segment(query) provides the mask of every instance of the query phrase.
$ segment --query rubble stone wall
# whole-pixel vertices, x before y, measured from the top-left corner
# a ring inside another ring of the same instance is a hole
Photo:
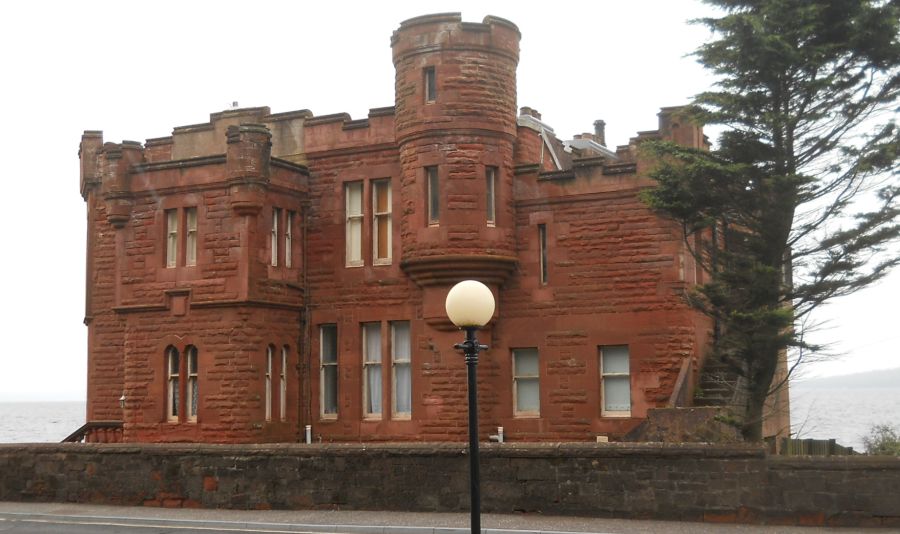
[[[766,456],[762,449],[744,446],[628,444],[581,444],[485,444],[481,456],[483,513],[525,513],[783,524],[859,526],[900,526],[900,458],[873,457],[783,458]],[[152,506],[257,509],[337,509],[457,512],[468,510],[468,461],[463,444],[378,444],[374,445],[294,444],[266,445],[182,445],[76,444],[0,445],[0,501],[73,502]],[[434,483],[422,484],[425,472]]]

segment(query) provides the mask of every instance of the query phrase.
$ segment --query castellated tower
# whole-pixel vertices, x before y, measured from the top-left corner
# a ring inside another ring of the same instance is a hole
[[[520,32],[512,22],[489,16],[481,23],[462,22],[458,12],[417,17],[403,22],[391,38],[395,70],[395,130],[402,170],[402,213],[400,222],[402,239],[402,269],[422,287],[447,286],[466,277],[476,277],[496,287],[504,281],[516,265],[513,202],[513,149],[516,133],[516,68],[518,64]]]
[[[607,149],[602,122],[570,142],[559,138],[533,107],[518,112],[516,95],[520,32],[512,22],[489,16],[479,23],[464,22],[457,12],[416,17],[401,23],[390,39],[395,73],[395,106],[371,109],[365,119],[342,113],[317,116],[305,109],[272,114],[269,108],[235,108],[211,114],[208,122],[174,127],[170,136],[106,144],[100,131],[86,131],[81,141],[81,191],[88,213],[85,322],[88,326],[88,422],[72,439],[136,442],[463,441],[467,431],[467,368],[455,345],[463,338],[447,317],[444,301],[454,283],[471,278],[489,285],[498,303],[493,318],[477,335],[491,348],[481,354],[477,381],[480,439],[502,435],[507,442],[618,440],[631,433],[656,408],[690,403],[704,360],[712,323],[685,302],[684,295],[708,276],[694,260],[680,226],[660,217],[641,200],[641,192],[655,184],[638,146],[649,139],[663,139],[698,148],[706,145],[702,130],[673,107],[661,110],[658,130],[641,132],[627,145]]]

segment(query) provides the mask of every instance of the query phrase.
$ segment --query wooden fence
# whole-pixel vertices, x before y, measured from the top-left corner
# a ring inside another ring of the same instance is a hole
[[[780,438],[779,445],[776,453],[774,439],[768,442],[770,453],[786,456],[839,456],[860,454],[854,451],[852,447],[845,447],[837,444],[835,439],[820,440],[812,439],[800,439]]]

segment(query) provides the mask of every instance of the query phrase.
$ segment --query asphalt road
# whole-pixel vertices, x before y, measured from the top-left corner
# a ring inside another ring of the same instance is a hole
[[[469,514],[344,511],[254,511],[169,509],[68,504],[0,502],[0,534],[164,534],[208,534],[212,532],[229,532],[339,534],[469,534]],[[483,514],[482,524],[485,534],[562,534],[587,533],[610,534],[777,534],[859,533],[860,529],[766,526],[545,516],[520,514],[514,515]],[[865,529],[861,532],[896,532],[900,533],[900,529]]]

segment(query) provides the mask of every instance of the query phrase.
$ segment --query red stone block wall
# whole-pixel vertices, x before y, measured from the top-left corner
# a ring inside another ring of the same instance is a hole
[[[514,256],[512,179],[513,147],[516,131],[516,84],[515,71],[518,60],[519,30],[509,22],[489,17],[481,24],[462,23],[458,13],[421,17],[403,22],[391,39],[395,69],[395,128],[403,174],[403,210],[400,220],[404,262],[410,262],[427,256],[456,255],[492,255],[510,257]],[[440,223],[431,226],[427,218],[427,180],[424,168],[437,165],[440,184]],[[486,225],[485,166],[498,167],[496,227]],[[424,74],[426,68],[435,69],[436,98],[432,101],[426,101]]]
[[[483,440],[503,426],[508,441],[594,440],[598,434],[621,438],[651,409],[668,403],[684,360],[689,359],[697,372],[710,324],[685,304],[683,294],[697,276],[677,228],[657,217],[637,196],[651,184],[643,161],[583,159],[571,170],[555,170],[538,131],[516,125],[516,73],[519,33],[512,23],[491,17],[478,24],[463,23],[457,14],[443,14],[405,21],[391,40],[396,73],[396,106],[371,110],[367,118],[354,121],[346,114],[315,117],[305,110],[274,116],[265,107],[211,114],[210,123],[176,128],[172,137],[103,147],[97,132],[86,132],[82,145],[82,191],[88,206],[89,420],[124,419],[125,441],[197,441],[220,442],[295,441],[309,423],[315,441],[465,440],[467,431],[466,368],[463,356],[453,347],[463,336],[447,319],[443,299],[454,282],[473,277],[488,283],[498,300],[494,320],[477,334],[490,348],[481,355],[478,372],[480,434]],[[188,344],[198,348],[201,401],[197,422],[167,421],[165,351],[170,344],[183,353]],[[598,347],[625,344],[630,348],[632,410],[628,418],[602,415]],[[391,321],[411,323],[412,413],[406,418],[392,416]],[[198,208],[197,266],[166,267],[165,209]],[[377,419],[364,415],[362,323],[381,323],[383,412]],[[539,349],[540,413],[526,417],[514,414],[513,348]],[[338,328],[338,416],[321,415],[320,326],[328,324]],[[373,183],[387,178],[391,185],[391,260],[377,265],[373,257]],[[346,184],[363,183],[362,265],[347,265]],[[294,212],[292,265],[287,268],[283,249],[273,267],[271,243],[273,208]],[[674,110],[663,110],[658,136],[700,144],[703,132],[680,121]],[[426,165],[439,168],[441,216],[436,226],[426,221]],[[286,422],[278,422],[278,367],[281,347],[290,347]],[[268,344],[276,346],[272,422],[265,419],[265,357]],[[486,222],[486,167],[497,167],[495,225]],[[541,281],[537,225],[547,226],[547,281]],[[434,67],[437,98],[426,102],[422,69]]]
[[[300,407],[299,345],[300,317],[298,312],[257,307],[220,307],[198,306],[181,316],[166,312],[129,314],[125,340],[125,381],[126,385],[125,442],[231,442],[297,441],[299,435]],[[188,345],[198,348],[199,393],[200,397],[197,422],[188,422],[184,417],[178,422],[167,421],[167,383],[165,353],[167,346],[176,346],[183,358]],[[274,345],[271,421],[266,421],[265,400],[265,382],[267,346]],[[281,349],[288,346],[286,414],[284,423],[280,419],[280,379]]]
[[[82,139],[80,150],[81,164],[81,191],[86,203],[87,213],[87,249],[85,322],[88,328],[88,353],[87,388],[89,392],[86,417],[88,421],[109,420],[121,420],[122,414],[119,401],[123,388],[122,342],[124,333],[124,321],[113,310],[116,292],[116,230],[107,220],[107,206],[103,196],[109,187],[103,181],[103,169],[105,162],[102,148],[103,140],[100,132],[86,132]]]

